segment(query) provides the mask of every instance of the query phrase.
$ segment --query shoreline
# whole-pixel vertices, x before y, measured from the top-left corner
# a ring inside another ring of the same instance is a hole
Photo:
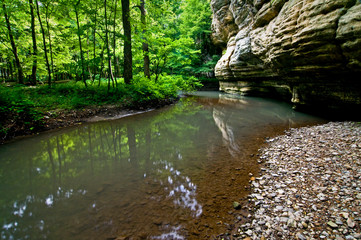
[[[235,229],[231,235],[220,235],[224,239],[340,239],[361,239],[361,124],[354,122],[328,122],[330,123],[315,126],[289,129],[284,135],[276,137],[267,140],[267,145],[259,150],[259,160],[261,168],[260,176],[256,178],[251,178],[251,193],[248,197],[248,201],[243,208],[250,211],[246,222]]]
[[[48,111],[44,113],[43,120],[43,125],[39,127],[33,132],[20,129],[12,134],[12,136],[8,136],[4,139],[0,138],[0,145],[2,145],[13,142],[19,140],[23,138],[34,136],[42,133],[67,127],[69,127],[84,123],[85,123],[116,120],[122,118],[155,110],[156,109],[174,104],[180,99],[167,99],[163,101],[156,104],[151,104],[145,107],[138,107],[133,109],[129,108],[125,108],[120,106],[114,105],[92,106],[85,107],[82,109],[64,110],[58,110]]]

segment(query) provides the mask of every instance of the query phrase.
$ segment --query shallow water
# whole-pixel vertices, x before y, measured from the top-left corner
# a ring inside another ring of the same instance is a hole
[[[293,111],[290,105],[267,99],[243,97],[212,92],[200,92],[183,99],[175,105],[142,114],[111,121],[85,124],[43,134],[0,146],[0,201],[1,239],[126,239],[198,239],[211,238],[223,231],[227,230],[241,212],[232,208],[233,201],[242,201],[247,194],[249,173],[257,174],[259,170],[256,154],[265,137],[282,133],[286,128],[321,123],[321,119]]]

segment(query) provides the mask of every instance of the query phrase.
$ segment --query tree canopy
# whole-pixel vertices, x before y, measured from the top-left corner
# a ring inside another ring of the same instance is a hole
[[[126,77],[126,84],[133,75],[153,76],[156,82],[161,74],[200,75],[212,72],[212,64],[214,64],[213,52],[209,50],[211,14],[209,0],[188,0],[184,1],[176,0],[120,0],[49,0],[29,1],[21,0],[1,0],[0,21],[0,77],[4,81],[15,81],[22,84],[27,83],[34,85],[39,82],[51,84],[52,82],[66,79],[83,81],[85,85],[96,80],[106,79],[110,86],[116,87],[118,78]]]

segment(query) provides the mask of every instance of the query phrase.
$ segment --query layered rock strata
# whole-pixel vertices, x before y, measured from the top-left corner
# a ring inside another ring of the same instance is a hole
[[[212,38],[214,43],[224,48],[223,55],[217,64],[215,71],[216,76],[220,81],[220,89],[226,91],[239,91],[245,94],[253,93],[280,96],[299,105],[313,105],[329,107],[340,106],[361,106],[361,0],[229,0],[211,0],[211,6],[213,11]]]

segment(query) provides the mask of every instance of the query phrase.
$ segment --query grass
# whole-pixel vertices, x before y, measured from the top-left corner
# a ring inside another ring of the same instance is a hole
[[[179,76],[162,75],[157,82],[153,79],[136,76],[131,84],[124,84],[122,79],[118,79],[117,87],[113,88],[112,85],[108,90],[108,84],[106,80],[101,81],[100,85],[96,82],[88,82],[88,87],[86,88],[83,83],[70,81],[71,82],[55,84],[50,88],[46,85],[33,87],[18,85],[10,87],[0,85],[0,138],[4,139],[17,131],[24,132],[35,132],[42,126],[44,114],[48,111],[57,110],[62,110],[79,109],[91,106],[101,106],[107,104],[112,104],[120,106],[124,108],[146,108],[152,106],[156,106],[164,100],[176,98],[179,91],[184,90],[189,91],[200,85],[197,79],[192,77],[186,78]]]

